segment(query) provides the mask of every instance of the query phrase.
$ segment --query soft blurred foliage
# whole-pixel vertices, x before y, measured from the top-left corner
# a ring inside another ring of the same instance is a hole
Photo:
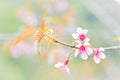
[[[91,44],[95,46],[96,47],[105,47],[109,46],[120,45],[120,44],[119,40],[113,39],[120,36],[120,0],[0,0],[0,80],[118,80],[120,79],[119,74],[120,76],[120,51],[118,50],[110,50],[105,52],[107,58],[101,62],[102,63],[96,65],[93,60],[93,56],[89,56],[91,57],[86,61],[81,60],[78,56],[78,58],[71,58],[69,65],[69,66],[71,70],[71,74],[68,74],[59,70],[55,68],[54,69],[54,64],[58,61],[63,61],[69,53],[71,49],[58,44],[51,43],[49,47],[47,47],[47,42],[50,42],[46,39],[42,40],[41,45],[41,50],[43,59],[43,63],[42,67],[39,63],[39,59],[38,57],[34,52],[34,46],[33,37],[30,37],[26,39],[21,43],[17,46],[16,50],[11,53],[10,53],[9,49],[10,45],[14,39],[16,39],[19,34],[24,30],[24,27],[23,27],[26,23],[31,25],[33,28],[37,29],[43,16],[43,12],[44,8],[46,9],[47,13],[46,25],[52,29],[54,30],[53,34],[58,35],[56,38],[68,43],[71,44],[73,40],[71,34],[76,31],[74,30],[78,27],[81,27],[89,30],[88,35],[91,39]]]

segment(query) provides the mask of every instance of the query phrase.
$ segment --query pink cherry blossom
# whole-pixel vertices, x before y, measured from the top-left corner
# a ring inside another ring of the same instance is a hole
[[[67,65],[69,61],[70,60],[66,60],[66,61],[62,63],[63,62],[57,62],[59,63],[55,64],[55,67],[64,71],[68,73],[70,73],[70,70],[68,66]]]
[[[104,53],[103,54],[104,49],[102,48],[98,48],[100,49],[94,49],[94,60],[96,64],[100,63],[101,60],[99,59],[105,59],[106,57]]]
[[[74,39],[76,39],[77,44],[78,43],[81,43],[83,41],[88,42],[89,41],[89,37],[88,39],[86,35],[88,31],[89,30],[84,30],[81,28],[77,28],[77,33],[73,33],[72,35]]]
[[[75,55],[76,56],[79,54],[83,60],[87,60],[88,56],[92,54],[93,52],[93,51],[89,46],[88,48],[89,43],[85,42],[87,43],[81,44],[79,44],[75,46],[79,48],[77,50],[76,48]]]

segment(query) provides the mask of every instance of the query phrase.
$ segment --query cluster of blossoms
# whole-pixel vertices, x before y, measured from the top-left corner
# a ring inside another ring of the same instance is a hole
[[[77,28],[76,32],[78,33],[73,33],[72,36],[75,40],[74,42],[77,43],[73,46],[69,45],[65,43],[58,41],[52,37],[52,30],[46,27],[45,25],[46,11],[44,11],[44,16],[42,20],[41,21],[40,27],[36,30],[30,27],[33,26],[35,26],[31,24],[31,25],[28,23],[32,23],[31,20],[31,18],[34,18],[33,23],[37,23],[36,22],[36,19],[34,15],[28,11],[28,12],[25,12],[27,14],[29,13],[30,16],[33,16],[31,17],[27,16],[24,20],[24,17],[21,19],[26,21],[24,22],[28,24],[30,25],[26,25],[25,28],[26,26],[25,32],[21,33],[19,37],[17,38],[13,44],[13,48],[15,46],[25,38],[34,34],[35,40],[35,50],[39,57],[42,64],[42,60],[39,48],[40,48],[39,45],[41,41],[41,39],[45,36],[49,38],[51,40],[57,43],[59,43],[66,46],[73,48],[71,52],[65,61],[63,62],[57,62],[59,63],[55,64],[55,67],[60,69],[64,71],[69,73],[70,71],[69,67],[67,66],[69,62],[69,59],[71,55],[72,52],[73,55],[73,52],[76,58],[79,55],[81,59],[86,60],[87,60],[90,55],[93,54],[94,54],[94,56],[93,60],[94,60],[96,64],[100,63],[101,59],[105,59],[106,56],[105,55],[103,52],[104,50],[104,48],[95,48],[91,47],[90,42],[89,44],[90,39],[87,36],[87,34],[88,30],[80,28]],[[18,13],[21,14],[22,11],[24,12],[24,9]],[[16,52],[15,50],[14,53]],[[25,14],[24,16],[26,16]],[[21,48],[20,49],[21,51]]]
[[[94,55],[93,61],[94,60],[96,64],[100,63],[101,59],[105,59],[106,56],[105,55],[103,52],[104,50],[104,48],[91,48],[90,45],[89,41],[91,40],[87,37],[87,34],[88,30],[85,30],[81,28],[77,28],[76,32],[77,30],[77,33],[73,33],[72,36],[75,40],[76,44],[77,43],[75,47],[75,52],[74,53],[76,58],[79,54],[80,56],[83,60],[87,60],[88,59],[88,55],[89,57],[91,54],[95,54]],[[70,70],[67,66],[67,65],[69,61],[70,60],[66,60],[66,61],[62,63],[60,62],[59,61],[56,65],[55,63],[55,67],[60,69],[66,72],[70,72]]]
[[[104,49],[102,48],[96,49],[98,48],[91,48],[89,47],[90,45],[89,41],[91,40],[88,38],[87,37],[87,32],[89,31],[85,30],[81,29],[83,28],[78,28],[77,31],[77,33],[72,34],[72,35],[75,40],[76,43],[77,41],[77,45],[75,46],[79,49],[76,49],[75,53],[75,57],[76,56],[79,54],[83,60],[87,60],[88,59],[88,55],[89,57],[93,52],[94,56],[94,60],[96,64],[100,63],[100,59],[105,59],[105,54],[103,53]]]

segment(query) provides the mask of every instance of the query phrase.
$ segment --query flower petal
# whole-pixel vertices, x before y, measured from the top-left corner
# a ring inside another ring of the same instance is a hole
[[[88,42],[91,40],[88,38],[86,38],[85,41]]]
[[[86,53],[89,55],[90,55],[94,52],[93,51],[91,48],[87,47],[86,49]]]
[[[87,31],[86,29],[81,32],[86,35],[88,31],[88,29]]]
[[[87,54],[83,52],[82,54],[81,52],[81,57],[83,60],[87,60],[88,58]]]
[[[70,73],[70,70],[68,66],[65,66],[65,72]]]
[[[100,61],[99,57],[95,56],[94,55],[94,60],[97,65],[98,63],[99,65]]]
[[[64,63],[58,62],[59,63],[55,64],[55,67],[64,71],[68,73],[70,72],[70,70],[68,66],[63,64]]]
[[[100,55],[99,55],[101,59],[105,59],[106,58],[105,54],[101,52]]]
[[[77,28],[77,33],[82,34],[82,28]]]
[[[73,32],[72,36],[74,39],[78,39],[79,37],[79,35],[74,33]]]
[[[87,46],[91,44],[89,42],[85,42],[84,45]]]

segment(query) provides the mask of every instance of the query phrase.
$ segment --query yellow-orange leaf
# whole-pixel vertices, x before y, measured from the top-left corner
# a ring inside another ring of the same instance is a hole
[[[24,32],[21,34],[20,35],[15,41],[13,44],[13,46],[15,46],[25,38],[34,34],[35,32],[35,30],[31,28],[26,27],[29,28]]]
[[[40,50],[38,48],[38,56],[40,60],[40,64],[42,65],[42,57],[40,53]]]
[[[36,31],[35,35],[36,41],[37,39],[40,43],[40,41],[44,36],[45,32],[41,30],[42,31]]]
[[[46,10],[45,8],[44,10],[44,14],[43,12],[44,16],[45,17],[46,17],[46,13],[47,15]]]
[[[44,17],[41,21],[41,24],[39,29],[37,30],[41,31],[39,30],[44,30],[45,25],[45,21]]]
[[[37,30],[41,31],[39,30],[44,30],[45,26],[45,20],[46,14],[46,10],[44,8],[44,16],[42,20],[41,19],[41,24],[39,29]]]

